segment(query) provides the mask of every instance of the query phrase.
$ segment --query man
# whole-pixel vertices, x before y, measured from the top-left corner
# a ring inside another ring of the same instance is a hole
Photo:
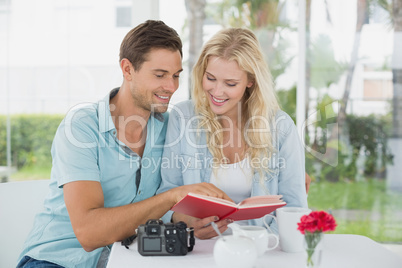
[[[33,228],[25,244],[18,267],[82,267],[97,267],[102,251],[107,252],[107,246],[133,235],[138,225],[143,224],[149,219],[157,219],[164,215],[173,205],[190,191],[221,198],[229,199],[226,194],[211,184],[204,183],[179,187],[155,196],[156,191],[160,183],[160,161],[165,137],[167,118],[166,110],[172,94],[177,90],[182,69],[182,46],[180,38],[174,30],[160,21],[146,21],[129,32],[123,40],[120,50],[120,65],[123,75],[123,82],[120,88],[114,89],[102,101],[71,110],[60,125],[55,136],[52,147],[53,166],[51,174],[50,191],[46,198],[44,211],[37,215]]]

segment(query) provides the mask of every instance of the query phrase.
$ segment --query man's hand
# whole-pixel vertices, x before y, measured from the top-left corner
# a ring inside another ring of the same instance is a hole
[[[233,202],[233,200],[224,192],[218,188],[214,185],[210,183],[203,182],[203,183],[192,184],[190,185],[185,185],[173,188],[169,190],[174,195],[173,197],[176,203],[178,202],[183,198],[190,192],[198,194],[200,194],[213,197],[225,199]]]
[[[211,238],[217,236],[217,234],[211,225],[211,222],[215,222],[218,227],[220,232],[223,233],[228,228],[227,225],[234,221],[230,220],[221,220],[220,222],[218,216],[213,216],[202,219],[200,219],[179,213],[174,213],[172,217],[174,223],[181,221],[186,223],[190,227],[194,227],[194,234],[197,238],[202,239],[206,239]],[[198,194],[220,198],[233,202],[233,200],[227,196],[227,194],[212,184],[203,182],[204,183],[200,183],[182,186],[171,189],[171,190],[176,197],[176,203],[178,202],[190,192]]]
[[[221,234],[228,229],[227,225],[233,222],[233,220],[227,219],[222,220],[218,221],[220,219],[216,216],[213,216],[202,219],[200,219],[175,212],[172,217],[173,218],[173,222],[178,223],[176,222],[182,221],[186,223],[188,227],[194,227],[194,234],[197,238],[202,239],[207,239],[212,238],[218,235],[212,227],[211,222],[215,222]]]

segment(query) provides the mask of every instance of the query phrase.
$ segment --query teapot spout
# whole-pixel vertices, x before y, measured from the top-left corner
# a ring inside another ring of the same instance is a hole
[[[235,223],[231,223],[227,225],[232,231],[232,232],[234,236],[238,236],[239,233],[244,233],[242,229],[241,229],[239,224]]]
[[[227,226],[233,230],[239,230],[240,229],[240,225],[236,223],[233,222],[233,223],[228,224]]]

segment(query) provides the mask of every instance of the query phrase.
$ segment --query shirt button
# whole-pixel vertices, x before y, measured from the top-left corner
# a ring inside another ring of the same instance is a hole
[[[116,131],[113,131],[113,135],[116,135]]]
[[[137,193],[140,195],[141,194],[141,190]]]

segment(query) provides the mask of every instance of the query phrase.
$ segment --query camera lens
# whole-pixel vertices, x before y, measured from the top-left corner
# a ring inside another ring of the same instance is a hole
[[[187,228],[187,224],[182,221],[181,221],[176,224],[177,228],[182,229],[186,229]]]

